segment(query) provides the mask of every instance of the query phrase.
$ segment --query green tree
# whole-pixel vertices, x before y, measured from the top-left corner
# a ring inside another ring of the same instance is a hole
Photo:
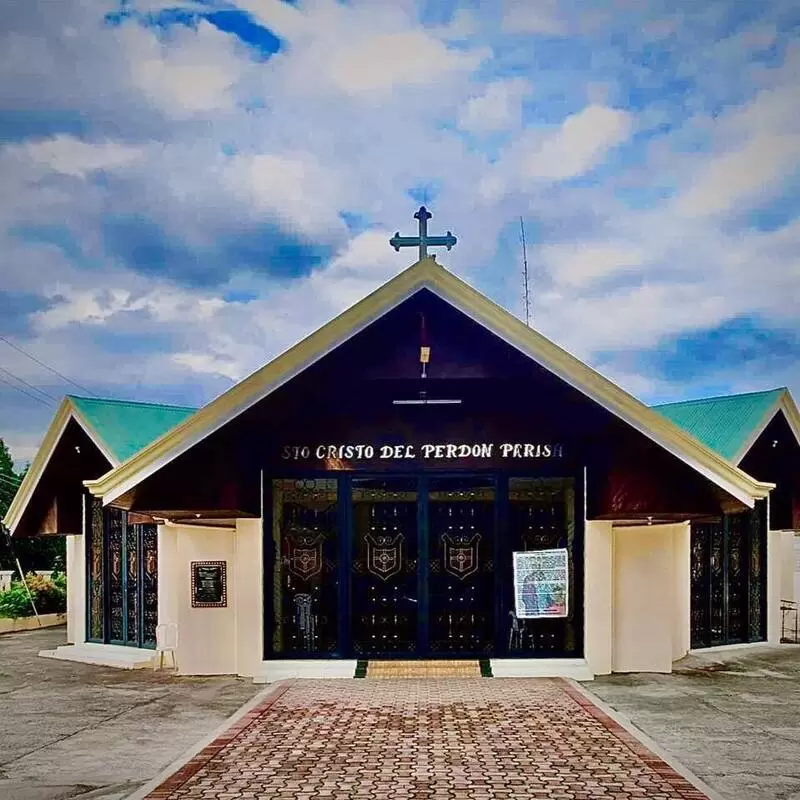
[[[22,539],[13,539],[10,546],[5,535],[0,534],[0,569],[16,569],[15,555],[19,559],[24,571],[52,569],[56,558],[60,557],[63,565],[66,547],[64,537],[41,537]],[[15,472],[13,459],[9,449],[0,437],[0,523],[5,516],[21,481],[27,472],[28,465],[19,473]]]

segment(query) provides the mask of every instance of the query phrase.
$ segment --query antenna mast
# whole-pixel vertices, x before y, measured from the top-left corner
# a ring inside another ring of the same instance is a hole
[[[524,293],[525,315],[525,319],[526,325],[530,326],[530,307],[529,284],[528,267],[525,235],[524,226],[524,221],[522,216],[520,216],[521,242],[522,246],[523,260]]]

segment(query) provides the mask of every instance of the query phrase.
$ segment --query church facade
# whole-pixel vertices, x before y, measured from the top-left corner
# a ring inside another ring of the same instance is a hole
[[[67,535],[69,596],[68,645],[49,655],[126,666],[149,664],[156,649],[167,649],[184,674],[236,674],[266,681],[288,676],[352,676],[362,661],[392,659],[478,659],[496,675],[566,675],[585,679],[615,671],[666,671],[692,648],[779,640],[784,567],[800,517],[800,417],[787,391],[750,403],[751,424],[742,423],[742,410],[679,405],[650,409],[426,257],[202,409],[66,398],[5,520],[14,536]],[[727,429],[730,454],[708,436]]]

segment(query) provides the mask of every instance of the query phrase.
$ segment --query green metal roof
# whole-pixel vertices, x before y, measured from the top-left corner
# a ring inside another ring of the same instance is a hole
[[[744,455],[741,451],[753,433],[764,421],[767,414],[786,390],[782,388],[765,391],[701,399],[659,405],[652,408],[692,435],[708,447],[729,460],[734,461]]]
[[[83,419],[111,453],[121,462],[127,459],[196,412],[193,408],[138,402],[99,399],[70,396],[70,399]]]

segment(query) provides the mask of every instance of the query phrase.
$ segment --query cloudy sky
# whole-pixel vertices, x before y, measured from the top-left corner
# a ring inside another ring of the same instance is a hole
[[[432,209],[431,232],[454,231],[460,243],[438,260],[517,315],[523,315],[519,216],[525,217],[535,327],[647,402],[787,385],[800,397],[800,9],[795,0],[481,0],[235,0],[128,0],[5,0],[0,35],[0,434],[19,461],[31,458],[64,392],[82,393],[10,345],[15,345],[101,396],[202,405],[412,262],[412,251],[393,252],[386,241],[395,230],[414,234],[413,212],[422,201]]]

